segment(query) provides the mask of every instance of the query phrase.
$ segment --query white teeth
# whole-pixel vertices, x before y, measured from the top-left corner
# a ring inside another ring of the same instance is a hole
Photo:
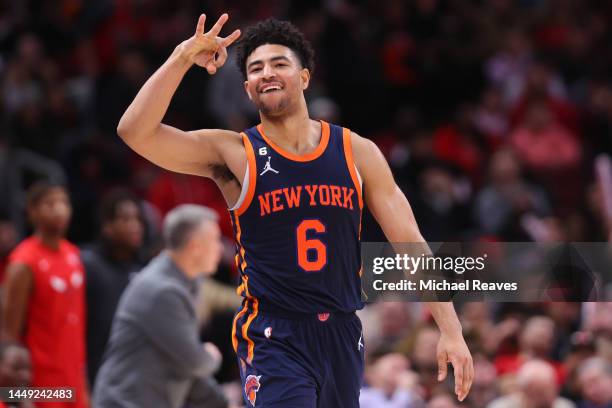
[[[269,86],[262,88],[262,92],[265,93],[276,90],[281,90],[281,87],[277,85],[271,85],[273,86]]]

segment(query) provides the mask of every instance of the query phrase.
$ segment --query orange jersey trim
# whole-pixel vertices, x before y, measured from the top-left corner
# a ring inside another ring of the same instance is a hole
[[[238,296],[242,296],[243,292],[245,291],[244,284],[245,283],[241,283],[236,289],[236,292]]]
[[[248,309],[248,304],[249,300],[247,299],[245,302],[244,306],[236,315],[233,322],[232,327],[232,344],[235,352],[237,353],[238,344],[238,340],[236,335],[237,325],[238,320],[241,316],[245,314]]]
[[[247,160],[247,164],[249,167],[249,187],[243,202],[242,203],[239,208],[234,211],[238,215],[242,215],[248,208],[254,196],[256,186],[257,174],[256,163],[254,151],[251,143],[249,139],[246,134],[242,133],[242,138],[246,153]]]
[[[247,265],[245,253],[245,250],[241,242],[241,229],[238,215],[236,213],[235,216],[236,238],[239,248],[239,252],[240,256],[236,259],[237,263],[238,263],[241,258],[242,262],[238,265],[240,271],[242,272],[246,269]]]
[[[361,187],[359,182],[359,178],[357,177],[356,168],[353,158],[352,146],[351,141],[351,133],[349,129],[343,127],[343,144],[345,157],[347,166],[352,180],[357,192],[360,209],[363,209],[363,203]],[[361,221],[360,224],[361,227]]]
[[[325,150],[329,141],[330,131],[329,124],[324,121],[320,121],[321,125],[321,138],[318,146],[310,153],[303,155],[299,155],[286,151],[275,143],[265,135],[262,124],[257,125],[257,129],[267,144],[271,146],[274,150],[282,156],[290,160],[301,162],[311,161],[319,157]]]
[[[252,363],[254,356],[254,343],[252,339],[248,335],[248,329],[253,320],[255,319],[258,314],[258,300],[255,298],[253,298],[253,312],[249,316],[246,322],[242,328],[242,334],[243,338],[247,341],[247,361],[250,365]],[[247,291],[248,294],[248,288]]]

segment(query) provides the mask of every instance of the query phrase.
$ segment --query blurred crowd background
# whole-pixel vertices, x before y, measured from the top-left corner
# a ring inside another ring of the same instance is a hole
[[[167,172],[138,157],[115,135],[118,120],[144,82],[180,42],[193,34],[198,14],[206,12],[210,21],[225,11],[231,16],[225,32],[271,16],[292,20],[316,48],[316,67],[307,98],[311,116],[340,124],[376,142],[386,156],[403,191],[411,202],[423,236],[430,241],[612,241],[606,181],[595,165],[597,156],[612,154],[612,3],[605,0],[323,0],[319,1],[245,0],[204,1],[188,0],[103,0],[13,1],[0,1],[0,277],[11,249],[31,232],[25,213],[25,190],[40,178],[66,183],[74,211],[68,239],[86,250],[103,247],[116,237],[126,270],[136,271],[160,250],[159,225],[164,215],[178,204],[192,202],[207,205],[219,213],[228,251],[212,285],[223,285],[209,292],[226,294],[204,305],[202,338],[215,342],[226,356],[217,379],[239,398],[238,370],[230,343],[231,319],[239,300],[230,297],[237,278],[232,264],[234,246],[225,202],[214,184],[206,179]],[[612,407],[612,305],[602,303],[506,304],[468,303],[458,311],[475,361],[476,377],[471,394],[461,407]],[[362,407],[455,407],[451,382],[436,383],[435,347],[438,333],[423,305],[386,302],[368,306],[362,313],[367,351],[366,386]],[[244,94],[241,75],[231,54],[227,64],[214,77],[195,67],[185,76],[164,121],[185,130],[215,127],[240,130],[258,123],[258,115]],[[104,224],[115,220],[118,187],[135,198],[137,231],[109,233]],[[89,349],[100,353],[105,344],[94,344],[110,323],[88,321]],[[371,217],[365,214],[363,240],[385,240]],[[87,280],[88,304],[120,295],[103,293]]]

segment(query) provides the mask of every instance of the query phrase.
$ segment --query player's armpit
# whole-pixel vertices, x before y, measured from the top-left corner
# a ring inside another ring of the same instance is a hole
[[[7,272],[2,303],[2,317],[3,325],[2,336],[2,341],[19,341],[23,332],[27,311],[28,299],[32,290],[33,280],[32,272],[27,265],[20,263],[13,263],[7,268]]]
[[[205,129],[190,131],[184,131],[161,123],[152,134],[143,137],[124,139],[129,146],[144,158],[165,169],[176,172],[201,176],[212,177],[214,167],[220,165],[226,165],[228,151],[232,149],[243,150],[241,136],[237,133],[232,131],[217,129]]]
[[[363,181],[363,194],[368,208],[379,224],[390,242],[422,242],[423,238],[420,233],[410,205],[404,194],[397,185],[385,157],[375,143],[352,132],[351,139],[354,159]]]

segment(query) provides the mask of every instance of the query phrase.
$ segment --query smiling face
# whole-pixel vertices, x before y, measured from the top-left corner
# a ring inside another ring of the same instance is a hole
[[[285,46],[274,44],[266,44],[258,47],[250,54],[246,61],[246,71],[247,77],[244,84],[247,94],[262,114],[271,117],[278,117],[294,110],[304,99],[303,91],[308,87],[310,76],[308,69],[303,68],[298,57],[291,49]]]

